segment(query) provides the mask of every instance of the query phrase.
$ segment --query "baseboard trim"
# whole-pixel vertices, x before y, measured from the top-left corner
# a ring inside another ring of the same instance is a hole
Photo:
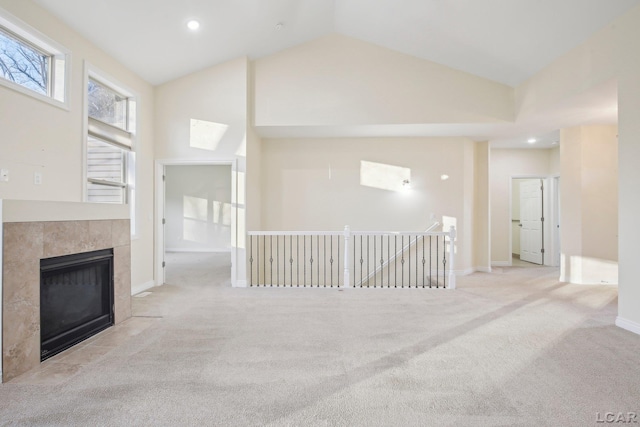
[[[156,286],[155,282],[156,281],[153,280],[140,284],[132,286],[131,291],[131,295],[135,295],[139,293],[143,292],[151,288]]]
[[[635,322],[627,319],[622,318],[618,315],[615,322],[616,326],[634,333],[640,335],[640,323]]]
[[[248,285],[246,280],[237,280],[235,284],[231,287],[241,288],[245,288],[249,287],[246,285]]]
[[[475,272],[475,269],[473,268],[467,268],[469,269],[459,270],[454,270],[454,274],[457,276],[465,276],[471,274]]]
[[[492,261],[491,264],[492,267],[508,267],[512,266],[512,262],[510,261]]]
[[[476,267],[475,270],[477,272],[487,273],[491,273],[492,272],[492,268],[490,267]]]
[[[228,248],[224,249],[216,248],[196,248],[192,249],[184,248],[166,248],[164,252],[190,253],[188,252],[197,253],[230,253],[232,249]]]

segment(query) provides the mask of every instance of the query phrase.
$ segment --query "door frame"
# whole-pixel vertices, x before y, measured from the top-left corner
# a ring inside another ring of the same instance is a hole
[[[238,206],[238,199],[237,159],[232,159],[212,160],[190,159],[160,159],[155,161],[155,214],[154,218],[155,228],[155,240],[154,244],[155,248],[154,264],[156,287],[165,284],[165,269],[163,265],[165,250],[165,238],[164,225],[161,220],[164,218],[165,206],[165,185],[163,177],[167,166],[231,166],[231,200],[232,208]],[[235,267],[237,265],[238,251],[238,245],[233,243],[238,241],[238,209],[232,209],[231,222],[232,248],[231,251],[231,280],[232,286],[237,286],[237,273]]]
[[[551,261],[551,265],[555,267],[560,267],[561,259],[560,261],[561,253],[561,234],[558,229],[561,223],[560,198],[560,174],[555,174],[550,177],[552,196],[550,199],[551,221],[550,225],[552,238],[551,237],[553,259]]]
[[[551,201],[555,199],[555,194],[556,190],[552,184],[554,180],[554,176],[540,175],[511,175],[509,179],[509,183],[508,206],[509,210],[508,221],[508,228],[509,232],[508,239],[509,257],[508,266],[512,266],[513,242],[512,222],[513,218],[512,205],[513,207],[513,179],[539,179],[543,181],[544,188],[542,201],[543,205],[543,216],[545,219],[542,225],[543,231],[543,243],[544,255],[555,253],[555,247],[550,229],[550,225],[553,221],[552,216]],[[556,266],[552,256],[543,256],[543,266]]]

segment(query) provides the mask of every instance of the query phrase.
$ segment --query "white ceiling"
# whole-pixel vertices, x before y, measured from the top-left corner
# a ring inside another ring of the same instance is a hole
[[[334,31],[449,66],[513,86],[522,82],[559,56],[585,40],[593,33],[636,4],[638,0],[254,0],[34,0],[73,28],[151,83],[159,84],[206,67],[245,55],[255,59],[309,41]],[[201,30],[191,33],[184,24],[193,17],[201,22]],[[277,22],[285,25],[280,31],[276,29]]]
[[[204,68],[243,56],[255,59],[336,32],[439,63],[515,87],[635,5],[640,4],[640,0],[139,0],[34,0],[81,34],[149,82],[157,85]],[[512,123],[485,125],[394,125],[335,127],[295,127],[257,128],[263,137],[465,136],[478,140],[490,140],[493,147],[550,148],[558,138],[558,128],[591,123],[617,123],[617,94],[615,84],[608,84],[538,117]],[[192,32],[186,28],[186,21],[197,18],[201,23],[200,31]],[[527,144],[526,140],[533,136],[539,141],[535,144]]]

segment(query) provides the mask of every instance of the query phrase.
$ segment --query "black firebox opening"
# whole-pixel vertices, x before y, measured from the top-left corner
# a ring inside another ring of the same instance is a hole
[[[114,324],[113,297],[113,249],[103,250],[45,259],[41,260],[40,310],[41,320],[41,360],[44,360],[109,327]]]

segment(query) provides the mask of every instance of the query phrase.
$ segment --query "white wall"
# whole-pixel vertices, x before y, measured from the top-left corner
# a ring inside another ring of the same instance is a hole
[[[156,87],[155,129],[156,141],[156,158],[159,163],[183,162],[230,161],[235,162],[235,167],[232,171],[232,221],[236,228],[232,232],[232,260],[234,264],[232,270],[232,279],[236,284],[243,285],[246,275],[245,245],[246,219],[246,170],[247,158],[250,154],[247,147],[249,66],[246,58],[240,58],[183,77]]]
[[[515,89],[515,100],[516,116],[520,119],[546,114],[549,110],[604,84],[609,81],[616,78],[616,63],[615,59],[616,45],[616,34],[619,30],[618,25],[614,22],[593,35],[586,41],[551,63]],[[577,117],[581,117],[585,112],[581,112]]]
[[[478,271],[491,272],[490,241],[490,203],[489,180],[490,148],[488,142],[479,142],[475,144],[475,151],[474,206],[473,220],[474,234],[474,245],[473,264]]]
[[[546,149],[492,149],[490,166],[491,212],[491,261],[493,265],[511,265],[512,254],[510,249],[511,237],[511,190],[512,178],[525,177],[548,177],[550,169],[550,150]],[[549,242],[550,235],[547,224],[545,227],[544,242]],[[550,257],[545,257],[545,265],[550,262]],[[548,201],[548,192],[545,192],[545,197]],[[550,204],[545,200],[545,208]],[[547,213],[545,217],[550,217]]]
[[[513,120],[513,88],[441,65],[338,34],[333,34],[255,61],[255,126],[293,126],[308,125],[327,126],[381,124],[435,123],[487,123]]]
[[[346,224],[353,230],[402,231],[423,231],[432,223],[431,214],[442,224],[445,217],[455,220],[458,231],[456,270],[468,270],[474,267],[472,258],[473,238],[474,166],[474,143],[464,138],[379,138],[337,139],[267,139],[262,141],[262,225],[265,230],[342,230]],[[362,185],[361,161],[365,161],[410,169],[411,189],[397,191],[381,188],[387,186],[402,186],[398,178],[390,178],[382,172],[364,172],[366,178],[380,179],[378,187]],[[442,173],[450,176],[448,180],[441,180]]]
[[[618,158],[617,127],[609,125],[585,126],[561,130],[561,186],[560,215],[562,220],[561,233],[561,280],[579,284],[614,284],[618,282]]]
[[[139,100],[139,125],[136,142],[137,161],[136,172],[138,227],[138,238],[132,241],[132,288],[153,282],[153,218],[151,214],[153,199],[153,110],[154,98],[153,87],[90,43],[55,17],[29,1],[0,0],[0,6],[71,51],[71,68],[69,84],[69,111],[65,110],[4,87],[0,86],[0,167],[10,171],[10,182],[0,182],[0,199],[63,201],[79,202],[83,200],[83,146],[85,138],[83,131],[84,114],[83,109],[83,99],[86,89],[83,82],[85,60],[135,92]],[[34,185],[34,175],[35,171],[42,172],[42,185]]]
[[[637,47],[637,42],[640,38],[640,6],[634,9],[617,22],[617,38],[616,51],[618,70],[619,100],[619,295],[619,311],[617,324],[640,334],[640,264],[637,259],[640,230],[638,223],[640,216],[640,193],[638,186],[640,179],[640,119],[640,51]]]
[[[165,251],[194,251],[214,252],[231,250],[231,166],[223,165],[214,165],[208,166],[202,165],[180,166],[166,166],[165,173],[165,216],[166,220],[165,229]]]

